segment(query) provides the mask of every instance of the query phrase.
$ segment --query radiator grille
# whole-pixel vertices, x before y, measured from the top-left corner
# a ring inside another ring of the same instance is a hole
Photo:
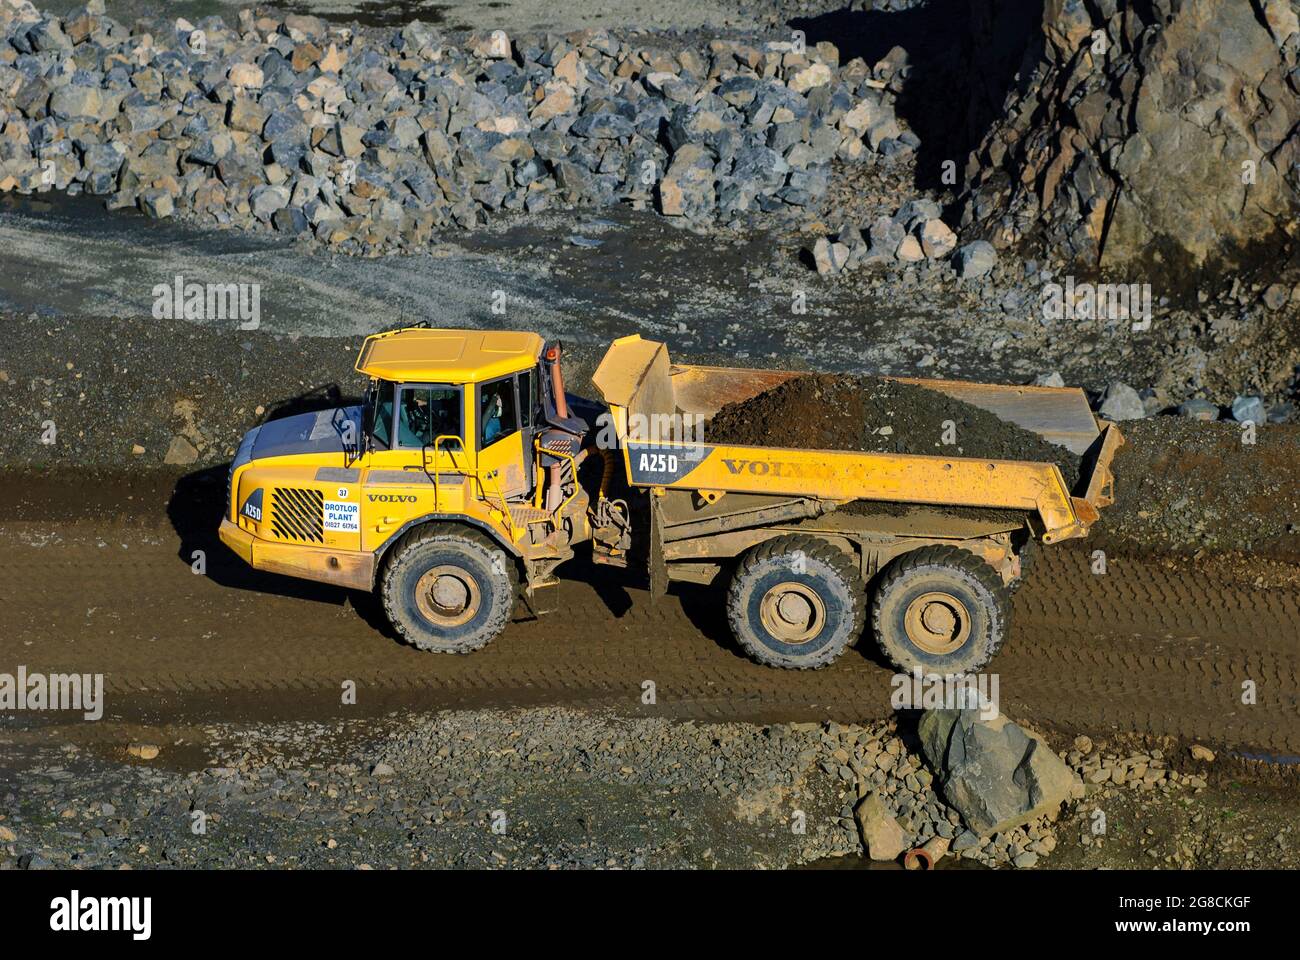
[[[278,538],[306,542],[323,543],[323,491],[310,489],[272,487],[270,522],[273,534]]]

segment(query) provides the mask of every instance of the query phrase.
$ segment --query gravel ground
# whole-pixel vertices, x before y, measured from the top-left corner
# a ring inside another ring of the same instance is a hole
[[[1202,745],[1179,745],[1167,740],[1144,743],[1120,736],[1095,743],[1087,736],[1075,738],[1066,758],[1083,776],[1089,793],[1056,825],[1060,844],[1049,865],[1058,869],[1295,869],[1300,841],[1295,824],[1294,768],[1269,765],[1243,757],[1217,755]]]
[[[738,233],[686,229],[653,214],[611,209],[597,216],[565,211],[500,219],[478,232],[442,236],[427,253],[370,259],[331,254],[304,244],[231,231],[204,231],[184,224],[158,223],[128,212],[105,213],[91,198],[4,199],[0,204],[0,312],[94,320],[152,315],[156,285],[173,281],[258,284],[261,298],[261,329],[283,335],[353,336],[411,319],[442,325],[521,326],[592,346],[633,331],[665,340],[675,354],[721,352],[734,362],[850,373],[923,376],[1021,384],[1051,371],[1097,395],[1114,379],[1150,390],[1154,408],[1170,408],[1195,395],[1225,406],[1241,392],[1258,392],[1275,404],[1293,398],[1300,347],[1300,300],[1274,313],[1262,304],[1263,277],[1205,293],[1206,303],[1189,307],[1156,301],[1152,328],[1141,334],[1104,320],[1046,321],[1039,306],[1044,287],[1054,275],[1046,265],[1006,259],[981,280],[959,280],[947,264],[879,264],[824,278],[807,266],[806,252],[832,219],[868,220],[872,211],[895,210],[917,192],[906,184],[906,171],[835,169],[826,211],[797,230]],[[491,312],[497,289],[507,293],[506,315]],[[235,324],[212,321],[214,329],[236,336]],[[600,242],[596,247],[576,244],[574,237]]]
[[[1133,545],[1151,552],[1244,551],[1260,557],[1294,558],[1300,554],[1300,487],[1295,480],[1300,448],[1300,427],[1293,425],[1266,425],[1249,434],[1241,425],[1229,423],[1199,423],[1176,417],[1158,417],[1122,424],[1126,442],[1114,460],[1116,503],[1102,512],[1103,524],[1097,529],[1103,539]]]
[[[29,731],[5,730],[7,776],[21,776],[22,790],[0,790],[0,868],[161,866],[271,868],[501,867],[764,868],[842,861],[866,866],[851,811],[865,789],[881,790],[901,824],[915,837],[963,835],[959,817],[936,806],[926,769],[890,723],[871,726],[706,724],[582,714],[560,708],[389,716],[378,720],[147,729],[82,724],[58,749]],[[1242,782],[1242,762],[1229,761],[1224,770],[1152,747],[1089,742],[1088,753],[1061,751],[1089,780],[1088,794],[1056,824],[1044,820],[977,842],[944,864],[1048,866],[1294,866],[1294,793],[1286,794],[1285,776]],[[131,755],[120,736],[160,750],[155,760]],[[1108,813],[1104,832],[1093,830],[1098,808]]]
[[[620,0],[580,0],[563,4],[538,0],[364,0],[291,0],[266,5],[262,8],[318,16],[334,22],[382,26],[400,25],[416,19],[451,32],[492,29],[565,32],[594,26],[691,29],[707,26],[753,29],[774,20],[778,5],[743,3],[736,0],[670,0],[649,7]],[[127,24],[139,18],[184,17],[194,22],[205,16],[218,15],[232,21],[239,8],[253,5],[235,0],[105,0],[106,13]],[[42,0],[38,7],[63,16],[83,4],[76,0]],[[792,8],[812,8],[812,4],[784,4]]]
[[[818,725],[770,728],[612,719],[553,710],[471,712],[333,725],[297,724],[207,729],[196,736],[212,739],[197,755],[192,744],[164,744],[158,766],[129,761],[120,746],[69,750],[62,763],[26,770],[22,794],[5,797],[3,825],[21,837],[0,860],[6,866],[52,863],[85,866],[163,863],[174,866],[280,866],[635,867],[782,866],[856,849],[847,833],[834,825],[835,783],[815,765],[821,742]],[[194,809],[210,815],[208,833],[196,837],[190,829]],[[204,755],[194,770],[164,768],[170,759]],[[806,810],[807,833],[793,832],[790,821],[797,809]],[[339,751],[333,745],[350,740],[352,749]]]

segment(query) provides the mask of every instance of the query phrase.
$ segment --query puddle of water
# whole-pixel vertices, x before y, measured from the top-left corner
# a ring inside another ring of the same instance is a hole
[[[1300,765],[1300,756],[1288,755],[1280,755],[1264,753],[1234,752],[1228,755],[1241,759],[1259,761],[1282,766],[1293,766]]]

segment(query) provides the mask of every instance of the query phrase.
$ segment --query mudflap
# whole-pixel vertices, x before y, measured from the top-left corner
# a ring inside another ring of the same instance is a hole
[[[650,500],[650,540],[648,562],[648,570],[650,601],[656,604],[666,596],[669,582],[663,548],[662,525],[662,517],[658,497],[651,493]]]
[[[517,599],[521,601],[530,615],[527,619],[538,620],[544,615],[556,612],[556,607],[544,607],[538,600],[538,593],[548,588],[559,586],[561,582],[554,572],[555,567],[572,556],[571,550],[566,555],[541,561],[525,562],[527,573],[526,582],[520,585]]]

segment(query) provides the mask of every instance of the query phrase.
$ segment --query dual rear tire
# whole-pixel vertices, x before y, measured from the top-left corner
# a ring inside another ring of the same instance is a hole
[[[735,639],[751,658],[764,665],[790,669],[815,669],[833,661],[862,634],[867,602],[863,585],[848,555],[829,543],[814,537],[793,535],[774,538],[752,548],[741,559],[730,586],[727,599],[728,615]]]
[[[1011,595],[994,569],[971,552],[947,545],[924,547],[900,556],[884,570],[868,605],[864,583],[851,556],[828,542],[812,536],[790,535],[773,538],[751,549],[741,558],[728,591],[727,610],[734,637],[747,654],[760,664],[787,669],[814,669],[831,663],[860,638],[869,611],[873,631],[884,655],[901,671],[920,667],[925,673],[962,674],[979,670],[996,654],[1007,634]]]
[[[948,544],[921,548],[902,556],[886,568],[874,592],[871,614],[872,626],[882,653],[900,670],[919,668],[926,674],[958,675],[977,671],[993,659],[1005,640],[1009,626],[1011,592],[991,565],[969,551]]]

